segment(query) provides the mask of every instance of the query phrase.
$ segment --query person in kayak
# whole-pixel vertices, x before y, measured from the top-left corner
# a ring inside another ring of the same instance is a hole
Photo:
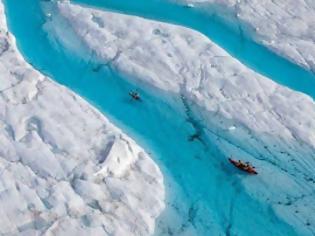
[[[254,166],[253,166],[248,162],[245,163],[240,160],[237,161],[232,159],[233,158],[229,158],[229,160],[232,164],[238,168],[251,174],[258,174],[257,171],[256,171]]]
[[[239,159],[237,165],[242,168],[243,168],[247,165],[245,164],[240,160]]]
[[[129,92],[129,94],[133,100],[140,101],[141,99],[139,93],[136,91],[133,91]]]
[[[241,160],[238,160],[239,167],[246,169],[244,170],[251,168],[255,168],[251,166],[249,162],[245,162],[244,164]]]
[[[246,169],[255,168],[253,165],[252,167],[248,161],[247,163],[246,161],[245,166]]]

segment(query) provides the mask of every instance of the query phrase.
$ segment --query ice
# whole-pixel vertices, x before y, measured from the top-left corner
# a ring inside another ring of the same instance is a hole
[[[242,64],[201,34],[190,29],[149,20],[138,17],[91,9],[64,2],[58,4],[58,13],[52,16],[61,17],[67,20],[76,34],[98,58],[122,73],[135,84],[149,88],[157,93],[162,90],[185,98],[189,107],[194,114],[198,114],[198,118],[203,121],[205,132],[226,156],[234,154],[256,162],[259,167],[260,173],[256,180],[244,178],[240,179],[249,195],[274,209],[279,217],[293,227],[300,235],[312,235],[315,220],[313,212],[314,177],[313,170],[315,166],[314,150],[315,144],[315,110],[314,101],[306,95],[289,89],[280,85],[269,79],[260,75],[249,69]],[[51,24],[48,29],[53,29],[55,25]]]
[[[315,11],[315,1],[293,0],[279,0],[275,1],[271,0],[262,1],[258,0],[249,1],[229,0],[170,0],[172,1],[187,5],[194,4],[194,8],[199,8],[203,11],[214,12],[225,18],[230,22],[236,23],[243,28],[244,31],[248,31],[257,41],[262,43],[277,53],[310,70],[315,70]]]
[[[219,110],[228,118],[232,117],[257,132],[274,132],[286,138],[292,139],[292,128],[297,132],[302,132],[296,138],[313,146],[315,145],[315,136],[313,131],[315,124],[312,118],[315,114],[314,102],[307,96],[274,83],[273,81],[250,70],[198,32],[180,27],[109,12],[103,12],[65,3],[60,3],[59,7],[61,14],[68,19],[73,28],[92,51],[105,61],[110,61],[111,65],[141,82],[165,90],[176,93],[181,92],[209,111],[215,112]],[[109,47],[115,50],[115,54],[119,54],[113,59],[107,49]],[[96,15],[102,23],[102,28],[92,20]],[[108,34],[110,39],[106,40]]]
[[[0,0],[0,72],[1,76],[0,91],[0,235],[147,235],[153,233],[156,219],[164,208],[164,193],[163,178],[159,169],[144,150],[112,124],[100,113],[81,98],[63,86],[58,85],[26,63],[17,50],[13,36],[9,33],[6,25],[3,4]]]

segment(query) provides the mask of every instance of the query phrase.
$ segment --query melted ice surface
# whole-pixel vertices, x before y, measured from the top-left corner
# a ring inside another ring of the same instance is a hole
[[[255,198],[263,202],[269,202],[278,217],[294,227],[298,232],[309,235],[313,228],[309,222],[314,220],[311,213],[313,203],[314,177],[312,171],[315,166],[314,152],[315,142],[314,132],[315,128],[315,108],[313,100],[307,96],[284,87],[267,78],[262,76],[247,68],[204,36],[197,32],[186,28],[148,20],[142,18],[84,8],[80,6],[61,2],[58,6],[58,14],[70,24],[75,33],[100,60],[109,64],[122,73],[133,82],[150,89],[158,88],[169,93],[184,97],[187,105],[196,118],[202,120],[204,136],[210,137],[214,134],[219,136],[223,140],[215,141],[225,155],[236,154],[254,160],[259,160],[259,169],[261,173],[256,181],[242,179],[245,189]],[[54,21],[50,21],[47,26],[51,33],[54,28]]]
[[[274,51],[308,69],[315,71],[315,1],[300,0],[283,0],[271,1],[273,0],[261,1],[257,0],[251,1],[227,0],[174,0],[177,2],[187,4],[196,8],[199,8],[203,11],[207,11],[211,13],[215,12],[225,17],[234,24],[236,23],[245,30],[249,30],[258,42],[262,43]],[[246,25],[244,28],[244,22]]]
[[[314,186],[314,113],[314,101],[307,96],[281,86],[249,69],[200,33],[182,27],[146,20],[142,18],[95,10],[66,3],[44,5],[47,18],[38,20],[32,15],[27,17],[23,7],[19,8],[10,0],[11,9],[23,10],[16,18],[12,11],[13,32],[17,33],[22,50],[32,63],[53,75],[54,79],[65,84],[88,99],[131,133],[147,147],[160,155],[155,155],[167,178],[167,186],[173,190],[168,192],[166,210],[157,222],[157,235],[227,235],[231,234],[246,235],[312,235],[314,231]],[[260,174],[253,178],[236,171],[226,160],[229,155],[254,162]],[[134,104],[123,99],[132,87],[138,87],[145,102]],[[72,67],[66,60],[65,65],[70,67],[70,73],[64,73],[62,54],[68,51],[81,63]],[[134,6],[138,9],[151,10],[139,0],[123,4],[125,13]],[[164,11],[171,8],[154,8],[155,14],[174,15],[179,12]],[[38,24],[38,28],[30,24],[26,31],[23,23],[19,23],[20,18]],[[187,137],[197,132],[200,139],[189,143]],[[44,29],[51,44],[46,43],[40,32]],[[110,68],[111,74],[104,74],[102,68]],[[179,187],[170,184],[169,178],[173,178]],[[33,52],[42,45],[43,52]],[[268,60],[274,58],[269,53]],[[149,4],[153,1],[144,1]]]
[[[1,75],[0,92],[0,167],[0,235],[77,235],[81,234],[88,235],[146,235],[153,232],[155,220],[164,207],[164,192],[163,179],[159,169],[144,150],[112,124],[102,115],[81,98],[62,86],[58,85],[32,68],[20,55],[16,48],[14,39],[7,29],[2,2],[0,5],[0,71]]]

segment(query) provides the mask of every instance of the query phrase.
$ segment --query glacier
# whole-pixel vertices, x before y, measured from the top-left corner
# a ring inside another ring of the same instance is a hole
[[[131,16],[82,7],[65,1],[57,4],[58,10],[52,14],[67,21],[77,36],[97,58],[128,78],[130,82],[156,93],[169,93],[182,98],[184,104],[202,123],[202,134],[219,148],[223,156],[235,155],[245,157],[259,166],[261,173],[257,179],[240,178],[243,188],[253,198],[262,203],[267,203],[279,218],[293,227],[297,234],[312,235],[314,231],[312,224],[314,220],[313,210],[314,200],[314,176],[312,170],[315,166],[314,151],[315,140],[314,129],[315,108],[313,98],[285,87],[249,69],[201,34],[193,30],[182,27]],[[46,26],[52,33],[56,26],[53,19]],[[238,232],[235,225],[232,232]]]
[[[153,156],[164,174],[164,183],[159,169],[143,150],[80,97],[42,75],[25,63],[15,48],[14,38],[8,32],[3,18],[3,52],[6,57],[8,48],[13,47],[13,60],[5,58],[1,64],[6,78],[0,92],[3,99],[4,146],[0,155],[19,165],[10,175],[30,170],[36,180],[20,177],[15,187],[22,206],[12,206],[6,196],[3,201],[7,207],[4,213],[22,209],[31,201],[24,214],[16,214],[26,222],[13,227],[8,219],[3,225],[3,232],[16,227],[15,233],[80,234],[149,235],[155,230],[155,235],[314,235],[315,229],[314,207],[315,127],[315,113],[314,98],[277,83],[274,78],[261,75],[229,54],[200,32],[180,26],[164,23],[135,16],[90,8],[65,1],[41,1],[47,18],[34,21],[46,34],[55,50],[61,54],[67,50],[81,65],[93,70],[85,76],[86,81],[78,76],[68,80],[58,78],[52,74],[52,78],[81,95],[113,120],[146,149],[153,152]],[[263,1],[242,1],[189,0],[182,1],[186,6],[213,14],[222,14],[227,21],[245,31],[252,25],[255,32],[251,37],[306,69],[312,70],[312,50],[301,50],[301,45],[312,45],[311,17],[301,13],[312,8],[311,2],[302,0],[296,9],[293,1]],[[230,155],[252,161],[260,174],[253,178],[236,171],[226,162]],[[26,45],[20,45],[27,60],[41,71],[51,74],[40,60],[45,60]],[[145,98],[143,104],[133,104],[121,98],[128,88],[137,88]],[[307,27],[301,29],[280,23],[287,18],[294,24],[306,23]],[[32,183],[29,191],[20,190],[25,178]],[[189,134],[197,134],[199,138],[194,142],[188,143]],[[6,181],[13,186],[16,178],[10,176]],[[19,45],[33,38],[18,38]],[[128,13],[128,8],[137,2],[127,4],[122,13]],[[30,201],[29,193],[41,200]],[[103,74],[103,67],[109,69],[111,75]],[[80,1],[73,2],[97,3],[102,1]],[[16,60],[22,64],[16,70]],[[35,188],[33,181],[42,183]],[[102,95],[110,89],[110,96]],[[92,88],[86,90],[85,82]],[[137,116],[146,116],[142,121]],[[69,206],[69,201],[77,205]]]
[[[8,31],[6,23],[3,2],[0,1],[0,69],[1,73],[0,94],[0,176],[0,235],[76,235],[80,234],[91,235],[144,235],[153,233],[155,220],[164,208],[164,190],[163,177],[159,169],[146,152],[120,130],[113,125],[99,112],[80,97],[37,71],[23,59],[16,47],[15,39]]]
[[[216,14],[220,17],[224,18],[234,29],[242,31],[280,55],[285,57],[301,66],[313,71],[315,71],[315,10],[315,2],[302,0],[279,0],[275,1],[271,0],[262,1],[256,0],[249,1],[231,0],[170,0],[174,2],[192,7],[210,14]]]

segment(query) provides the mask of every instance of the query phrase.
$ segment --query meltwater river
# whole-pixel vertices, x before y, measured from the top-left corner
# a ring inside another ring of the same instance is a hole
[[[232,174],[236,171],[226,163],[226,158],[212,142],[210,138],[204,137],[205,143],[188,142],[187,137],[195,131],[193,125],[187,121],[187,116],[177,96],[170,95],[170,102],[160,99],[148,91],[144,91],[139,88],[144,100],[143,104],[129,101],[128,92],[136,86],[129,83],[115,71],[106,67],[99,68],[95,63],[84,61],[60,45],[53,45],[49,35],[43,30],[43,25],[47,19],[41,8],[41,0],[5,0],[6,12],[10,29],[17,39],[17,44],[27,61],[40,71],[46,74],[59,83],[66,86],[89,101],[107,116],[114,123],[134,139],[148,151],[152,153],[152,157],[160,167],[164,175],[167,192],[167,203],[165,211],[157,221],[156,235],[236,235],[296,235],[292,227],[281,221],[267,203],[258,202],[249,195],[238,182],[237,177]],[[315,79],[312,74],[274,54],[267,49],[231,31],[221,22],[191,9],[181,7],[165,1],[151,0],[137,0],[132,1],[120,0],[76,0],[75,2],[174,23],[186,26],[197,30],[209,37],[241,61],[255,70],[282,84],[315,97]]]

